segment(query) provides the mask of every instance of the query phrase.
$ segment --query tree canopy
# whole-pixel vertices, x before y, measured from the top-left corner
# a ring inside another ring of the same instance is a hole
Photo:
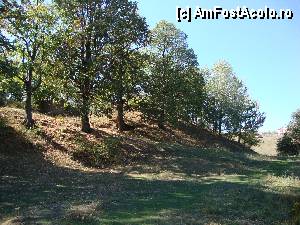
[[[110,117],[116,116],[116,124],[121,132],[135,128],[127,125],[125,114],[126,110],[139,110],[146,121],[156,123],[161,129],[181,123],[190,123],[248,145],[257,144],[258,129],[264,124],[265,115],[260,112],[258,103],[251,99],[244,84],[235,73],[231,65],[225,61],[219,61],[211,69],[200,67],[195,53],[188,43],[188,36],[173,24],[162,20],[150,31],[145,19],[138,12],[137,2],[127,0],[102,0],[96,1],[68,0],[56,0],[52,2],[36,1],[22,1],[6,0],[1,7],[0,28],[0,74],[1,78],[0,101],[2,105],[11,100],[25,102],[26,122],[27,127],[33,127],[32,109],[36,108],[45,113],[55,106],[65,111],[71,110],[81,117],[81,130],[88,133],[92,131],[89,119],[91,114],[104,114]]]

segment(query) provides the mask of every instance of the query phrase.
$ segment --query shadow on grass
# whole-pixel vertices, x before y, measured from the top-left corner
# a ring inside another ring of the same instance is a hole
[[[249,148],[235,141],[227,139],[227,138],[220,135],[214,134],[211,132],[207,130],[203,129],[198,126],[189,123],[185,123],[181,122],[177,124],[177,128],[179,129],[186,134],[190,135],[191,136],[196,139],[204,141],[204,146],[210,147],[213,146],[221,146],[226,148],[233,152],[240,153],[258,154],[256,152]]]
[[[39,130],[38,133],[38,135],[42,138],[49,144],[54,148],[62,152],[63,152],[67,153],[68,151],[69,150],[62,145],[56,142],[53,138],[54,137],[52,137],[45,132],[41,130]]]
[[[10,127],[1,130],[0,141],[0,222],[6,222],[12,224],[22,223],[27,224],[163,224],[206,224],[211,222],[226,224],[283,224],[289,217],[289,212],[293,202],[293,196],[264,191],[260,188],[244,181],[242,176],[237,178],[236,182],[216,179],[211,176],[204,180],[168,180],[140,179],[132,177],[124,173],[94,172],[85,172],[56,166],[44,159],[43,150],[40,146],[36,146],[24,139],[21,134]],[[248,164],[239,171],[233,171],[243,176],[248,166],[258,166],[263,169],[269,169],[270,171],[283,169],[282,165],[269,162],[251,160],[247,161],[229,152],[209,152],[210,150],[199,151],[191,149],[183,150],[174,146],[169,149],[165,148],[162,154],[170,158],[160,160],[159,170],[167,169],[173,172],[180,172],[188,175],[195,173],[204,175],[210,172],[214,172],[214,168],[231,168],[227,165],[230,161],[240,165]]]
[[[179,145],[162,144],[155,147],[159,150],[153,152],[152,157],[147,166],[133,166],[132,170],[137,172],[146,173],[153,173],[161,171],[170,171],[176,173],[182,173],[188,176],[196,175],[201,177],[209,176],[213,174],[218,175],[224,174],[228,175],[235,174],[250,176],[265,175],[270,174],[276,176],[295,176],[300,178],[300,163],[299,159],[280,159],[261,156],[255,154],[240,152],[235,152],[229,151],[223,148],[198,148]]]

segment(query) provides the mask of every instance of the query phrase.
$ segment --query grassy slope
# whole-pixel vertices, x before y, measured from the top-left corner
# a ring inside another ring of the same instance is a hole
[[[264,155],[275,156],[277,155],[277,151],[276,150],[277,146],[277,142],[280,137],[277,133],[272,133],[274,134],[262,134],[262,143],[258,146],[254,148],[255,151],[259,153]]]
[[[123,150],[129,159],[123,166],[103,170],[87,168],[71,159],[71,152],[78,147],[75,142],[78,136],[88,141],[100,141],[104,137],[118,134],[108,119],[92,119],[93,126],[97,128],[91,135],[80,134],[78,121],[74,118],[55,118],[34,114],[38,121],[39,129],[27,131],[19,124],[22,118],[22,111],[8,108],[0,109],[0,116],[7,118],[9,126],[0,129],[0,223],[11,224],[160,224],[287,224],[291,217],[292,206],[300,195],[300,158],[288,159],[262,156],[249,152],[238,152],[236,146],[203,132],[193,136],[177,131],[162,132],[151,126],[141,127],[133,132],[122,134]]]

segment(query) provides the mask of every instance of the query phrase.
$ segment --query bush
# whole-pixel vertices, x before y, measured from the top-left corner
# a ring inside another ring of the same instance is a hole
[[[241,139],[243,140],[244,145],[249,147],[258,146],[260,143],[262,138],[261,134],[260,136],[257,132],[245,132],[241,135]]]
[[[8,100],[6,105],[9,107],[21,109],[24,109],[25,107],[25,103],[21,101],[9,100]]]
[[[6,137],[7,135],[8,129],[7,129],[8,127],[7,120],[0,115],[0,138]]]
[[[5,93],[0,91],[0,107],[2,107],[6,105],[6,97]]]
[[[292,224],[295,225],[300,225],[300,202],[296,202],[293,207],[292,212],[293,220]]]
[[[91,143],[81,139],[79,142],[80,147],[79,150],[74,153],[74,158],[78,160],[83,162],[86,165],[94,167],[104,167],[119,163],[121,160],[121,142],[118,138],[112,137],[107,137],[109,138],[104,138],[102,142],[98,144]]]
[[[300,153],[300,109],[294,113],[290,122],[287,128],[287,131],[284,136],[278,141],[277,145],[277,149],[280,154],[287,155],[299,155]]]
[[[300,151],[300,146],[298,144],[294,143],[293,139],[287,134],[286,133],[283,137],[278,140],[277,146],[277,150],[280,155],[299,155]]]
[[[0,116],[0,129],[6,128],[7,124],[7,123],[6,119]]]

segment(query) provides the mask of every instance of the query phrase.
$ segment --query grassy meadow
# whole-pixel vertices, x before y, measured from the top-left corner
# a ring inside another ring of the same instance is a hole
[[[73,159],[72,151],[77,148],[75,139],[79,134],[88,141],[100,140],[105,136],[113,136],[117,131],[111,126],[108,119],[95,119],[91,122],[97,129],[90,135],[80,133],[76,118],[51,117],[35,114],[38,119],[38,128],[27,130],[19,123],[22,117],[22,111],[3,107],[0,111],[2,119],[0,133],[0,224],[7,224],[147,224],[163,224],[244,225],[297,224],[300,212],[296,205],[300,200],[300,158],[283,158],[272,156],[264,156],[247,149],[240,149],[215,137],[208,137],[203,133],[197,137],[189,134],[177,131],[160,133],[152,127],[144,127],[121,135],[122,147],[129,160],[113,167],[102,169],[90,168]]]

